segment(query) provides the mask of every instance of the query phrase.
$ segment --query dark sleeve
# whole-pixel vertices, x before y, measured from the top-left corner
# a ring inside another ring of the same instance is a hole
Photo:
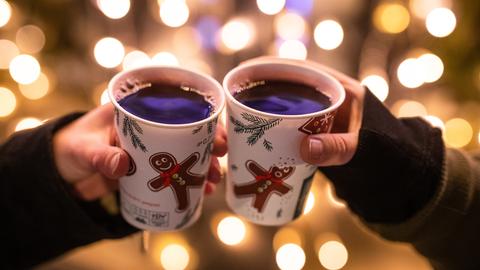
[[[475,155],[453,149],[445,149],[440,130],[433,128],[419,118],[397,119],[370,93],[366,93],[364,107],[364,117],[359,135],[359,148],[352,160],[347,165],[320,169],[333,181],[338,196],[346,200],[352,211],[358,215],[365,225],[389,240],[409,242],[423,255],[428,258],[435,269],[480,269],[480,250],[478,246],[480,239],[480,153]]]
[[[16,133],[0,146],[0,206],[2,218],[1,236],[3,249],[0,264],[0,269],[21,269],[30,267],[55,257],[71,249],[106,238],[118,238],[136,231],[130,226],[118,215],[110,215],[101,205],[99,201],[89,202],[82,201],[73,196],[69,185],[62,179],[57,170],[54,162],[53,153],[52,138],[55,131],[81,116],[81,114],[72,114],[45,124],[37,128]]]
[[[359,134],[359,142],[357,151],[351,161],[345,165],[320,168],[323,173],[333,182],[337,195],[347,202],[352,211],[368,222],[395,223],[401,222],[412,216],[432,197],[439,183],[442,169],[444,147],[440,130],[432,127],[420,118],[411,118],[397,119],[370,92],[366,91],[363,113],[363,119]]]

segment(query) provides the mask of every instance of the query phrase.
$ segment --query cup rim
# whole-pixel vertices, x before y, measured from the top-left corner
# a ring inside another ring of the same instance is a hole
[[[114,106],[114,107],[130,117],[145,124],[157,127],[180,128],[185,128],[198,126],[209,122],[213,119],[218,117],[222,111],[225,105],[225,97],[223,89],[219,82],[213,78],[209,75],[205,73],[187,68],[174,66],[162,65],[148,65],[150,66],[145,66],[121,71],[111,78],[108,84],[107,90],[110,101]],[[155,69],[174,70],[188,73],[193,76],[198,76],[202,79],[207,81],[213,84],[219,91],[219,99],[217,103],[216,109],[213,114],[201,120],[195,122],[180,124],[169,124],[156,122],[144,119],[131,113],[123,108],[118,102],[115,98],[113,94],[113,87],[115,82],[121,77],[129,73],[148,69]]]
[[[244,110],[267,117],[289,119],[301,119],[314,117],[336,111],[343,103],[346,95],[344,87],[339,81],[329,74],[319,69],[302,62],[296,63],[292,63],[272,60],[263,62],[249,62],[239,65],[228,72],[223,79],[223,88],[228,101],[232,102]],[[278,114],[270,113],[254,109],[243,104],[234,98],[228,88],[228,83],[233,75],[240,71],[240,70],[254,66],[272,66],[270,65],[281,66],[289,66],[309,70],[317,73],[331,81],[338,90],[339,94],[338,100],[326,109],[306,114],[290,115]]]

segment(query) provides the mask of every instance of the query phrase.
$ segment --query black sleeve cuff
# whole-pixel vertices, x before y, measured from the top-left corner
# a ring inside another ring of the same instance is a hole
[[[337,195],[347,202],[352,211],[368,222],[389,223],[399,223],[414,215],[433,195],[440,181],[444,152],[444,147],[440,130],[432,127],[420,118],[410,118],[398,119],[393,116],[376,97],[367,90],[365,94],[362,125],[360,129],[358,149],[351,161],[345,165],[320,168],[322,172],[333,182]]]
[[[82,115],[75,113],[45,124],[37,128],[16,133],[6,142],[0,146],[0,206],[3,211],[4,225],[1,231],[7,251],[7,259],[0,263],[2,269],[16,269],[29,267],[59,255],[69,250],[101,239],[120,237],[131,233],[136,230],[124,222],[120,216],[110,216],[98,201],[94,202],[83,202],[75,198],[69,190],[70,186],[62,179],[58,172],[54,161],[52,139],[54,132]]]

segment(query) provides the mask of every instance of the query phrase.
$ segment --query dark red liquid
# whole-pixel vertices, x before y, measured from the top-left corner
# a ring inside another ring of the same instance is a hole
[[[213,111],[213,106],[207,101],[205,97],[195,91],[184,90],[179,85],[169,85],[156,83],[152,83],[151,86],[146,87],[122,99],[118,102],[125,110],[141,118],[159,123],[170,124],[185,124],[199,121],[210,116]]]
[[[274,80],[264,81],[255,83],[255,86],[238,92],[233,96],[241,103],[251,108],[261,111],[275,114],[288,115],[295,115],[306,114],[320,111],[328,108],[331,104],[330,99],[324,94],[312,87],[304,84],[286,81]]]

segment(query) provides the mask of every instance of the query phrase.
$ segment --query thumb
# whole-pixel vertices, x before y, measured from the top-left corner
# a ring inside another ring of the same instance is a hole
[[[358,142],[358,133],[332,133],[328,134],[318,134],[305,137],[301,144],[301,155],[305,162],[319,166],[326,166],[343,165],[351,160],[357,148]]]
[[[100,144],[96,144],[89,147],[89,150],[87,152],[89,162],[91,167],[108,178],[115,179],[120,177],[124,175],[128,172],[129,164],[129,156],[125,151],[120,148],[108,145]]]

